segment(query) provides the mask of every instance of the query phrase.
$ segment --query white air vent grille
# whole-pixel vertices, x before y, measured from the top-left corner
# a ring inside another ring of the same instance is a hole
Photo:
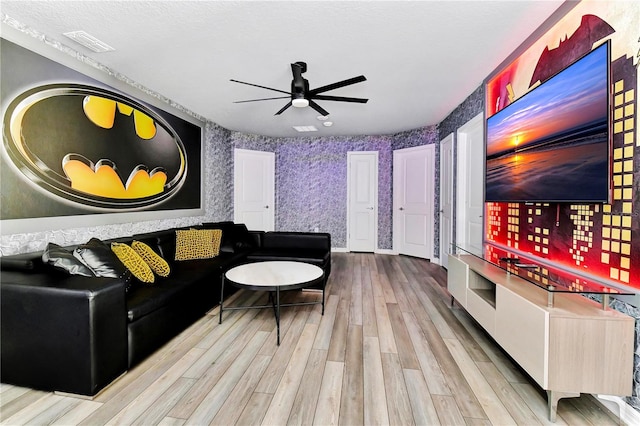
[[[82,45],[95,52],[101,53],[102,52],[112,51],[115,50],[114,48],[91,35],[84,31],[80,30],[79,31],[75,31],[63,33],[66,36],[78,43]]]
[[[311,132],[318,131],[318,130],[315,126],[309,125],[311,126],[293,126],[294,129],[299,132]]]

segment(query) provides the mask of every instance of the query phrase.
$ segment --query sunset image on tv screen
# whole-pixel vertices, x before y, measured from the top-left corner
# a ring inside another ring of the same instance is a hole
[[[485,201],[607,202],[609,195],[609,80],[608,76],[609,46],[605,43],[487,119],[486,176]]]

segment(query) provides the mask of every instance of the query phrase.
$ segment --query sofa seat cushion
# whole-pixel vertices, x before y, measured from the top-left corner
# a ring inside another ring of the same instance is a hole
[[[322,267],[328,263],[331,253],[325,250],[305,249],[301,248],[297,249],[291,248],[270,248],[266,249],[258,249],[254,250],[247,255],[247,259],[251,261],[297,261],[309,263]]]
[[[172,266],[170,277],[165,278],[157,277],[154,286],[137,286],[127,295],[127,309],[128,321],[132,322],[148,314],[173,303],[178,303],[184,297],[203,297],[202,286],[211,285],[211,296],[217,304],[219,300],[219,290],[220,276],[224,270],[228,269],[230,262],[234,260],[235,256],[221,256],[213,259],[200,259],[175,262]]]

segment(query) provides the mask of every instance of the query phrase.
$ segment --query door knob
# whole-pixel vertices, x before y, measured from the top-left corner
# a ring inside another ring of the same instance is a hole
[[[400,207],[399,210],[402,211],[405,209],[402,207]]]
[[[368,207],[367,210],[372,210],[375,208],[372,207]]]
[[[265,205],[264,208],[267,209],[270,207],[267,205]]]

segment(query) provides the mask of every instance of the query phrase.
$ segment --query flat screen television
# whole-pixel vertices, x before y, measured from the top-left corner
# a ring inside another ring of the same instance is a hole
[[[610,45],[606,42],[580,58],[564,69],[487,119],[486,136],[485,202],[564,202],[589,203],[610,202],[611,186],[610,89]]]

